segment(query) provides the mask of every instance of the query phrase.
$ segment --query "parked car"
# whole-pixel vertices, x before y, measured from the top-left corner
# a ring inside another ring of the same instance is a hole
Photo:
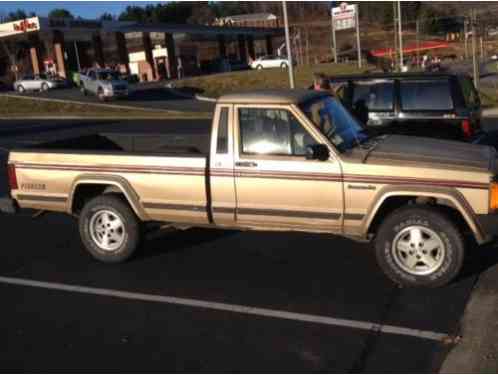
[[[27,91],[46,91],[57,88],[66,87],[68,83],[65,79],[58,77],[49,77],[43,73],[39,75],[26,75],[21,79],[14,82],[13,86],[14,90],[20,93]]]
[[[111,263],[125,261],[138,249],[148,222],[159,222],[171,228],[208,227],[223,229],[294,231],[335,234],[362,241],[374,241],[376,258],[383,271],[399,285],[436,287],[447,284],[459,274],[465,258],[467,234],[481,244],[489,243],[498,233],[498,194],[496,151],[490,147],[459,142],[393,135],[371,138],[338,100],[323,92],[303,90],[271,90],[227,95],[218,98],[210,133],[190,134],[180,122],[173,134],[143,134],[105,133],[58,140],[11,151],[8,160],[10,195],[0,200],[0,212],[15,213],[21,208],[68,213],[78,218],[81,239],[90,254],[98,260]],[[312,248],[303,248],[302,257],[317,257]],[[334,237],[330,237],[330,251],[334,251]]]
[[[251,69],[258,69],[258,70],[270,68],[280,68],[284,69],[288,68],[289,64],[289,60],[285,57],[279,57],[271,55],[262,56],[252,61],[250,65]]]
[[[113,98],[119,98],[128,97],[129,93],[129,85],[127,80],[122,79],[119,73],[113,70],[105,69],[90,69],[84,73],[80,73],[80,90],[84,95],[93,94],[97,96],[102,102]]]
[[[481,126],[481,104],[478,92],[474,87],[472,79],[468,75],[416,73],[406,74],[379,74],[357,75],[333,77],[329,80],[333,86],[342,85],[340,94],[344,105],[351,111],[373,132],[377,134],[402,134],[470,141],[476,141],[482,137]]]

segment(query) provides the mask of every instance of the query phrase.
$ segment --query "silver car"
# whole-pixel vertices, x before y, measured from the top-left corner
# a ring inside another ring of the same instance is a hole
[[[90,93],[96,95],[100,101],[106,101],[113,98],[126,98],[129,94],[129,86],[127,81],[120,78],[119,73],[115,71],[107,69],[91,69],[85,74],[80,74],[80,87],[81,91],[85,96]]]
[[[20,93],[24,93],[26,91],[48,91],[48,90],[60,87],[64,87],[66,84],[65,80],[57,78],[50,78],[43,74],[33,76],[35,75],[26,75],[21,79],[14,82],[13,86],[14,90]]]

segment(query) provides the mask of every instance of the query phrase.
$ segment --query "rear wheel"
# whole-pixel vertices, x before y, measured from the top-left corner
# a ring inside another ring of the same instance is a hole
[[[140,243],[141,237],[140,224],[138,219],[127,203],[123,202],[118,196],[111,194],[107,194],[95,198],[89,201],[84,207],[79,218],[79,228],[82,241],[86,248],[94,258],[107,263],[117,263],[125,261],[133,255]]]
[[[43,83],[41,87],[41,90],[45,92],[49,90],[49,87],[47,83]]]
[[[262,65],[258,65],[256,69],[258,70],[262,70],[263,68],[263,66]]]
[[[88,94],[88,93],[85,87],[82,85],[80,91],[81,89],[81,93],[85,96],[89,95]]]
[[[18,85],[17,87],[17,91],[20,93],[24,93],[25,92],[25,88],[21,85]]]
[[[375,243],[377,260],[379,265],[388,277],[398,284],[415,287],[419,286],[436,287],[447,284],[455,278],[462,268],[465,251],[464,241],[460,232],[450,219],[436,208],[421,206],[407,206],[394,211],[379,227]]]
[[[284,62],[285,63],[283,63],[280,65],[281,69],[287,69],[288,68],[288,64]]]

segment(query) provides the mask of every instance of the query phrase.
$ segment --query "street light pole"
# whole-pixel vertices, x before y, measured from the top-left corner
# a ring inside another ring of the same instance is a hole
[[[398,15],[398,22],[399,42],[399,46],[400,66],[400,73],[402,70],[402,68],[404,64],[403,54],[403,50],[402,31],[402,22],[401,5],[401,1],[397,1]]]
[[[475,11],[476,10],[472,9],[471,13],[471,17],[472,39],[472,43],[473,65],[473,77],[474,85],[476,89],[479,89],[480,83],[479,69],[477,57],[476,34],[476,16]]]
[[[287,11],[286,1],[282,1],[284,21],[286,46],[287,56],[287,57],[289,64],[288,68],[290,88],[293,89],[295,88],[294,78],[293,63],[293,57],[292,59],[290,40],[288,20]]]

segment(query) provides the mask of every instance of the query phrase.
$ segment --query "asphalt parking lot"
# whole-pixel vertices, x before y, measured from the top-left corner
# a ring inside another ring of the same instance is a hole
[[[182,96],[175,95],[175,93],[165,87],[163,82],[154,83],[130,85],[130,94],[128,98],[112,100],[106,103],[110,104],[136,107],[143,108],[195,112],[209,112],[214,108],[214,104],[209,102],[186,98]],[[21,94],[12,91],[7,93],[29,97],[77,101],[85,103],[100,103],[97,97],[91,94],[84,96],[77,87],[73,88],[68,88],[52,90],[45,92],[28,92]]]
[[[433,372],[438,370],[452,344],[451,339],[459,334],[459,323],[479,273],[497,263],[495,257],[479,257],[481,253],[489,253],[490,248],[477,249],[459,280],[442,289],[400,289],[385,278],[375,263],[374,255],[369,246],[333,236],[290,233],[220,231],[203,229],[158,233],[148,238],[139,255],[123,265],[106,265],[93,261],[80,244],[75,218],[52,213],[33,220],[31,211],[17,216],[0,215],[2,242],[0,257],[0,292],[3,298],[0,325],[3,338],[0,342],[0,370],[48,371],[79,370],[83,371],[180,372]],[[0,194],[6,191],[5,160],[7,150],[22,144],[98,131],[116,131],[175,132],[170,121],[30,122],[0,122]],[[193,134],[206,134],[209,122],[183,120],[181,125]]]

